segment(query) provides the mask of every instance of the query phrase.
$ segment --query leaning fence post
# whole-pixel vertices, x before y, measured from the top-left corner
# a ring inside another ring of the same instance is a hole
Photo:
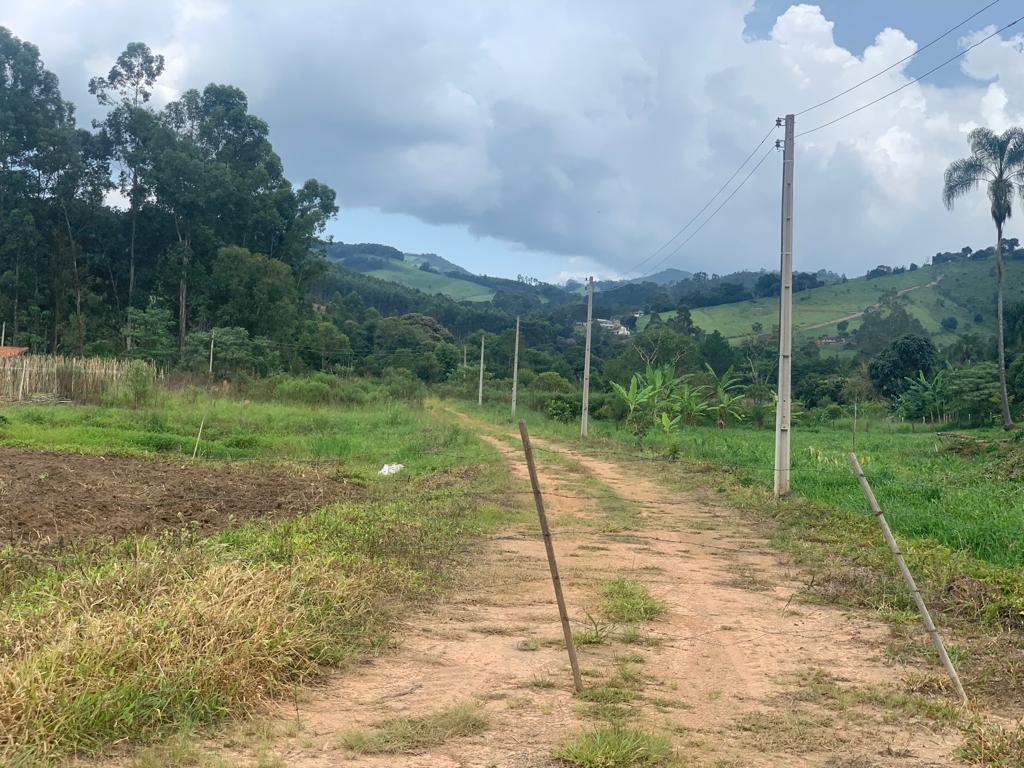
[[[932,619],[917,585],[907,565],[882,511],[855,454],[851,452],[848,457],[871,509],[879,523],[887,543],[894,557],[921,616],[927,632],[963,704],[967,705],[968,699],[955,668],[948,655],[940,635]]]
[[[528,430],[524,420],[519,420],[519,427],[544,543],[566,646],[572,671],[575,692],[583,691],[582,680],[563,594],[552,541],[533,455]]]
[[[198,431],[192,456],[192,460],[195,461],[197,454],[205,421],[205,417],[202,417],[200,425]]]

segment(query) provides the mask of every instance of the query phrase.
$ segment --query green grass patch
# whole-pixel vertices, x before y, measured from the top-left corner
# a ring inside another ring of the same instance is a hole
[[[629,690],[623,688],[607,686],[600,686],[602,687],[587,688],[577,693],[576,697],[582,701],[606,704],[621,704],[630,701],[636,697],[635,693]]]
[[[271,403],[212,397],[197,391],[162,393],[154,403],[140,408],[64,405],[18,405],[3,409],[4,421],[0,423],[0,445],[60,452],[157,456],[177,461],[191,459],[201,421],[204,425],[198,453],[201,459],[285,461],[343,464],[346,474],[371,479],[385,462],[403,463],[407,474],[425,474],[452,466],[495,461],[496,452],[463,428],[439,418],[413,403],[385,399],[359,407]]]
[[[626,576],[619,576],[603,583],[601,587],[600,607],[603,614],[610,620],[623,623],[633,623],[654,619],[662,615],[668,610],[664,602],[653,597],[645,586],[637,580]]]
[[[464,704],[447,708],[434,713],[416,717],[395,718],[383,721],[370,731],[353,731],[345,734],[340,738],[341,745],[354,752],[368,754],[409,754],[421,752],[456,738],[480,734],[488,728],[489,721],[479,706],[474,704]]]
[[[569,740],[555,754],[556,758],[569,765],[579,768],[652,768],[667,764],[672,757],[673,752],[671,742],[665,737],[634,728],[616,725],[583,733]]]

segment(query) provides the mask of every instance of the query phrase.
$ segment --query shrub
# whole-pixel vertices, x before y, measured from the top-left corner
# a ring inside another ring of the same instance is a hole
[[[125,373],[124,383],[125,389],[133,405],[137,407],[147,404],[151,401],[154,393],[154,372],[151,366],[140,360],[134,360],[129,363]]]
[[[544,406],[544,413],[546,417],[552,420],[570,424],[580,413],[581,405],[574,396],[568,395],[561,395],[548,398]]]

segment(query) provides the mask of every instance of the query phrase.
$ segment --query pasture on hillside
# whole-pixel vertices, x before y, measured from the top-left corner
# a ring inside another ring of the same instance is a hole
[[[994,330],[995,277],[988,274],[995,269],[992,260],[923,266],[914,271],[868,279],[862,277],[799,292],[794,295],[794,337],[799,338],[815,338],[836,333],[836,323],[846,320],[850,332],[860,326],[860,314],[867,308],[877,305],[886,293],[895,291],[906,300],[908,310],[940,344],[953,342],[959,334],[977,332],[987,335]],[[767,331],[778,324],[778,297],[770,297],[703,308],[691,308],[691,316],[695,325],[708,332],[718,331],[728,338],[737,339],[752,335],[751,326],[757,322]],[[1024,261],[1009,261],[1006,265],[1007,303],[1024,300]],[[957,319],[955,332],[942,327],[942,320],[949,317]],[[664,321],[675,316],[675,311],[659,313]],[[643,317],[638,323],[638,328],[645,328],[650,317]],[[980,323],[975,320],[979,313],[982,319]]]

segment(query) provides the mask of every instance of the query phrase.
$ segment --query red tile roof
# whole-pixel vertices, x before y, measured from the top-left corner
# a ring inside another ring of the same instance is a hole
[[[0,357],[16,357],[21,355],[28,351],[28,347],[1,346],[0,349]]]

